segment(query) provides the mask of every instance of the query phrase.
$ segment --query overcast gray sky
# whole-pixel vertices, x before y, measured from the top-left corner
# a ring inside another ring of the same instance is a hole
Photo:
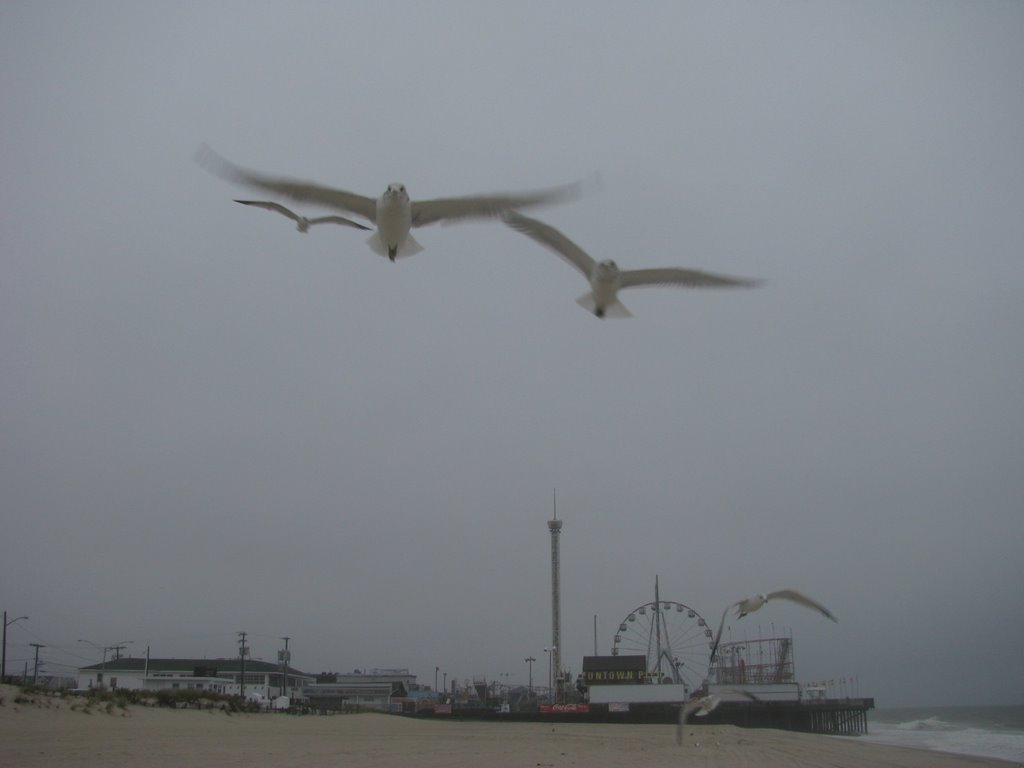
[[[431,685],[435,665],[456,679],[504,674],[526,683],[526,663],[550,643],[549,540],[552,489],[557,487],[562,534],[563,662],[576,673],[593,647],[594,615],[602,654],[625,614],[660,591],[716,622],[726,604],[755,592],[793,586],[819,599],[840,616],[838,625],[792,605],[773,603],[732,630],[792,629],[800,681],[854,675],[879,704],[1022,703],[1024,386],[1024,247],[1024,5],[1018,2],[643,2],[626,5],[475,1],[426,3],[212,2],[10,2],[0,5],[0,532],[0,608],[31,617],[9,628],[9,665],[20,671],[34,641],[52,673],[100,660],[79,638],[161,656],[233,656],[237,630],[248,630],[254,656],[269,659],[290,635],[294,666],[308,672],[406,666]],[[231,202],[260,195],[207,174],[192,158],[203,141],[237,164],[377,196],[392,180],[405,183],[414,199],[541,187],[602,174],[602,191],[537,213],[592,253],[626,268],[679,265],[767,280],[758,291],[635,290],[622,295],[635,319],[598,321],[574,303],[586,283],[548,250],[493,221],[416,230],[424,252],[393,265],[372,253],[360,231],[326,226],[301,236],[284,218]]]

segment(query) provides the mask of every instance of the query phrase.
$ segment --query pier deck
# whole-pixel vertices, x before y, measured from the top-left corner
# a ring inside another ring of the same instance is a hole
[[[848,736],[862,735],[868,732],[867,711],[874,708],[874,698],[845,698],[807,702],[770,701],[764,702],[723,702],[715,711],[704,717],[692,717],[688,725],[692,726],[726,724],[749,728],[774,728],[784,730]],[[679,705],[659,703],[638,703],[630,705],[628,711],[610,711],[607,704],[591,704],[586,711],[561,711],[551,712],[523,711],[502,713],[488,708],[454,708],[450,714],[435,715],[429,710],[421,711],[417,716],[443,717],[508,721],[634,723],[648,723],[673,724],[678,722]]]

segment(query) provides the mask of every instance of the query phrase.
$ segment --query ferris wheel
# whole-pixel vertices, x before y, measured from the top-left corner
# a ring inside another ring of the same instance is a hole
[[[628,614],[619,625],[613,641],[611,655],[627,655],[634,654],[646,656],[646,670],[652,682],[681,683],[690,692],[700,689],[707,680],[713,632],[703,617],[687,605],[675,601],[659,599],[656,586],[656,599],[636,608]]]

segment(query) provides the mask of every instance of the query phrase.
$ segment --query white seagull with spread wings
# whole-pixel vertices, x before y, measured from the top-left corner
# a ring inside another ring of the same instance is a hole
[[[302,202],[314,203],[356,214],[376,225],[376,230],[367,242],[373,251],[394,260],[398,257],[412,255],[424,249],[410,234],[410,229],[440,222],[448,223],[466,219],[493,218],[512,208],[527,208],[556,203],[576,198],[582,193],[583,185],[578,183],[541,190],[517,193],[506,193],[416,201],[411,201],[403,183],[391,183],[378,199],[373,198],[303,180],[270,176],[240,167],[222,158],[204,144],[196,155],[197,162],[210,172],[232,182],[269,191]]]
[[[719,627],[713,641],[711,648],[710,662],[713,662],[721,637],[725,620],[729,610],[735,608],[737,618],[742,618],[748,614],[757,611],[767,602],[774,599],[785,599],[815,610],[819,612],[837,624],[838,620],[825,606],[797,591],[788,589],[763,594],[759,594],[736,602],[727,607],[723,612]]]
[[[323,223],[333,223],[366,231],[371,228],[344,217],[335,215],[329,215],[312,218],[297,214],[284,206],[271,201],[235,200],[235,202],[245,205],[278,212],[296,222],[298,231],[304,233],[308,232],[310,226]]]
[[[508,211],[501,216],[508,226],[547,247],[577,269],[589,280],[591,290],[576,300],[580,305],[598,317],[631,317],[632,315],[618,299],[617,294],[620,289],[639,286],[662,285],[685,287],[756,287],[762,281],[731,277],[683,268],[661,268],[630,270],[621,270],[612,259],[598,262],[558,230],[551,226],[513,211]]]

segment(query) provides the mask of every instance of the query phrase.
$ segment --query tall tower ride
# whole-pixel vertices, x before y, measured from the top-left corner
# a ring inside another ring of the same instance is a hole
[[[555,679],[554,686],[556,691],[560,692],[561,665],[560,661],[562,649],[560,635],[560,534],[563,522],[557,519],[557,498],[553,495],[554,508],[553,513],[553,519],[548,521],[548,526],[551,538],[552,626],[552,655],[551,662]]]

